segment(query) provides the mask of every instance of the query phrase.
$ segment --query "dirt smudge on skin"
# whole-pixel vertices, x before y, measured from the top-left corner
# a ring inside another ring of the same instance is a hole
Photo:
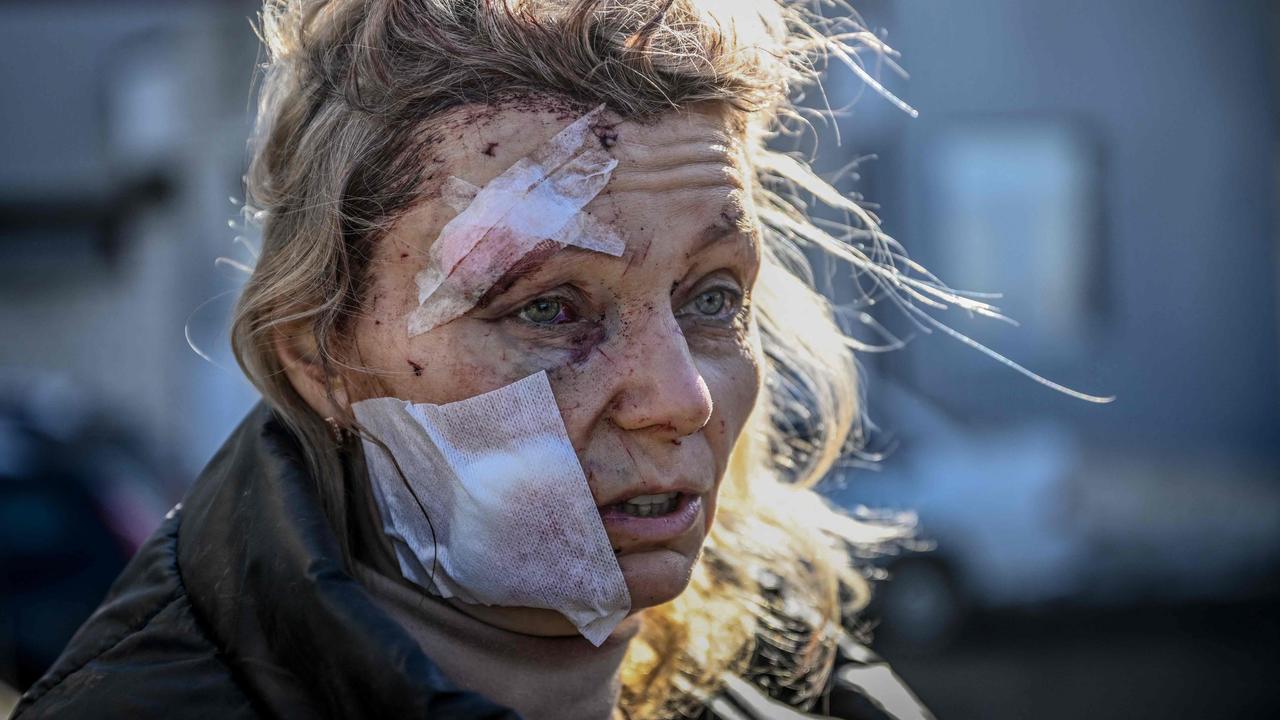
[[[502,295],[523,277],[528,275],[535,271],[555,253],[562,249],[563,245],[553,240],[548,239],[540,242],[515,263],[486,290],[476,303],[477,308],[485,308],[496,298]]]
[[[486,146],[482,151],[482,154],[491,157],[495,156],[494,150],[500,145],[496,142],[489,142]]]
[[[421,377],[424,369],[422,365],[410,359],[407,361],[412,370],[413,374],[418,377]]]

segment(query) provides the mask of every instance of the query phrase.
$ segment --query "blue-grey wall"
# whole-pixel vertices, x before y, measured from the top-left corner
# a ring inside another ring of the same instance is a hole
[[[1031,358],[1031,368],[1080,390],[1119,396],[1105,408],[1079,403],[1017,378],[990,362],[983,371],[958,344],[934,334],[898,355],[880,357],[872,363],[913,383],[974,421],[1004,424],[1032,415],[1059,417],[1096,444],[1164,449],[1280,455],[1280,336],[1278,332],[1277,174],[1280,127],[1276,97],[1277,6],[1266,1],[1092,0],[1044,3],[1013,0],[974,0],[966,3],[876,2],[867,7],[868,21],[888,28],[888,41],[900,51],[912,79],[888,83],[922,113],[913,121],[866,94],[844,126],[845,143],[880,156],[864,167],[864,190],[880,205],[886,228],[949,281],[938,259],[946,256],[947,231],[930,205],[930,139],[949,128],[1048,121],[1073,127],[1092,144],[1097,186],[1097,218],[1082,218],[1081,251],[1089,257],[1089,326],[1076,350],[1061,358]],[[1034,329],[1038,318],[1021,314],[1015,298],[1004,306],[1027,328]],[[955,312],[949,316],[959,329],[984,331]],[[849,81],[838,78],[835,95],[847,98]],[[993,256],[992,263],[1017,261]]]

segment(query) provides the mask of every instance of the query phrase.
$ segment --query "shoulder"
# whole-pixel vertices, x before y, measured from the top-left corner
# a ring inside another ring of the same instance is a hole
[[[51,669],[23,696],[11,718],[15,720],[30,720],[47,717],[70,718],[239,718],[256,716],[247,696],[242,692],[216,646],[203,631],[189,601],[177,567],[176,546],[181,514],[175,510],[140,550],[110,590],[102,605],[83,625]]]

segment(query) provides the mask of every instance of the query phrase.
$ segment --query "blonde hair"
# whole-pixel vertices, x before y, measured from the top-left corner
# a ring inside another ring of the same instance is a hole
[[[288,383],[273,346],[278,332],[301,327],[314,336],[318,360],[333,370],[350,344],[350,318],[361,311],[368,259],[381,233],[431,186],[421,164],[436,141],[432,123],[453,107],[491,102],[505,95],[542,94],[592,105],[602,103],[626,118],[652,117],[703,102],[727,103],[742,112],[755,175],[754,200],[765,234],[764,265],[754,295],[768,382],[725,472],[717,521],[687,591],[674,601],[650,610],[624,665],[622,707],[630,717],[672,716],[691,711],[720,685],[724,673],[747,675],[803,708],[815,700],[830,672],[836,634],[868,597],[868,585],[850,555],[904,535],[902,526],[854,519],[831,508],[811,489],[862,436],[855,341],[841,330],[829,303],[815,291],[804,248],[818,248],[848,263],[871,293],[900,301],[952,302],[982,313],[990,307],[952,293],[913,265],[863,208],[814,175],[803,161],[765,148],[770,138],[804,122],[791,97],[813,83],[826,60],[843,61],[874,85],[857,56],[858,50],[890,53],[850,10],[831,21],[794,4],[763,0],[266,0],[259,29],[268,50],[247,189],[263,234],[260,258],[238,304],[232,344],[245,373],[299,438],[330,521],[344,543],[347,539],[346,482],[339,453],[322,422]],[[805,202],[820,202],[845,213],[850,221],[831,231],[808,219]]]

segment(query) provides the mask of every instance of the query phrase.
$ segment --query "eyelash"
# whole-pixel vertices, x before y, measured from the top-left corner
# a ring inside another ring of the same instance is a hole
[[[572,300],[566,297],[557,295],[542,295],[534,298],[523,304],[512,313],[511,317],[521,322],[534,327],[541,328],[553,327],[559,325],[569,324],[577,321],[581,315],[574,306]],[[524,313],[536,304],[544,302],[554,302],[560,306],[559,311],[552,322],[537,322],[523,317]],[[568,316],[562,322],[553,322],[566,314]]]
[[[740,313],[743,307],[743,296],[741,291],[736,288],[725,285],[714,285],[699,290],[690,301],[677,311],[677,317],[690,316],[699,321],[710,322],[730,322]],[[686,313],[686,309],[692,306],[705,295],[713,292],[723,293],[725,297],[724,305],[721,311],[711,316],[703,315],[695,311]]]
[[[676,317],[691,317],[696,321],[706,322],[731,323],[744,309],[744,297],[741,290],[727,285],[713,285],[699,290],[690,301],[676,311]],[[583,316],[576,307],[573,299],[558,294],[549,294],[536,297],[523,304],[510,314],[510,318],[531,327],[542,329],[575,323]],[[713,292],[719,292],[725,294],[724,308],[714,316],[699,315],[696,311],[687,311],[690,307],[706,294]],[[567,316],[563,321],[539,322],[524,317],[525,312],[535,305],[543,302],[554,302],[560,305],[556,318]]]

